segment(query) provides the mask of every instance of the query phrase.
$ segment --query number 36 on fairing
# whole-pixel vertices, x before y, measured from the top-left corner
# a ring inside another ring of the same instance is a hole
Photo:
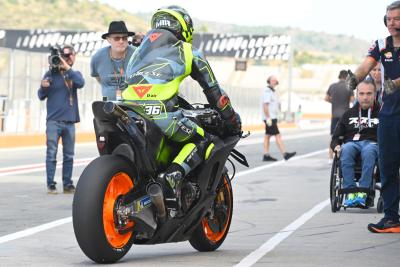
[[[144,108],[147,115],[160,115],[163,109],[161,105],[146,105]]]

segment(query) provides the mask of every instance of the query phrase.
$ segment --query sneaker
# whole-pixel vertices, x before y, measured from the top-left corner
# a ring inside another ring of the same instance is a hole
[[[285,153],[284,154],[284,159],[287,160],[288,160],[296,154],[296,152],[287,152]]]
[[[265,154],[263,157],[263,161],[277,161],[277,159],[272,157],[268,154]]]
[[[352,207],[354,206],[354,202],[356,198],[356,194],[352,193],[351,193],[347,195],[347,198],[343,205],[345,206],[343,207]]]
[[[383,218],[382,220],[375,224],[371,223],[372,224],[368,224],[368,229],[370,232],[377,233],[400,233],[400,222],[398,221],[394,221],[390,219]]]
[[[73,194],[75,191],[75,186],[72,184],[70,184],[63,187],[63,193],[66,194]]]
[[[357,193],[355,198],[354,203],[355,206],[366,207],[366,202],[367,194],[365,193],[360,192],[358,193]]]
[[[59,193],[57,191],[56,185],[54,184],[52,184],[48,186],[47,189],[48,194],[55,194]]]

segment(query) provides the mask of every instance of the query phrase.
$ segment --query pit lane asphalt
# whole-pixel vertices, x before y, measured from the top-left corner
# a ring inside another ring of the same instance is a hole
[[[248,158],[252,172],[237,164],[238,177],[233,179],[234,201],[233,219],[229,235],[222,246],[216,252],[200,253],[193,249],[188,242],[147,246],[134,245],[125,257],[119,262],[118,266],[233,266],[249,266],[244,261],[268,242],[281,238],[274,248],[266,253],[261,249],[261,255],[252,266],[363,266],[392,266],[400,263],[400,239],[398,234],[370,234],[365,227],[370,222],[377,222],[381,217],[374,208],[367,210],[353,209],[332,214],[328,205],[293,230],[286,228],[329,197],[329,181],[330,169],[325,151],[328,141],[328,131],[314,130],[288,130],[283,133],[285,145],[288,151],[297,150],[299,157],[287,162],[265,163],[261,161],[262,149],[262,134],[253,134],[236,148]],[[0,238],[28,229],[71,216],[72,195],[47,195],[45,185],[45,174],[43,170],[29,173],[0,176]],[[80,249],[75,239],[71,222],[27,236],[0,243],[0,266],[92,266],[93,262],[86,257]],[[21,150],[0,150],[0,169],[13,166],[44,163],[45,148]],[[77,145],[76,159],[97,157],[95,144]],[[73,176],[76,181],[84,167],[75,167]],[[272,143],[272,154],[279,158],[275,143]],[[60,169],[55,176],[60,185]],[[281,236],[291,232],[283,240]],[[317,153],[302,157],[316,151]]]

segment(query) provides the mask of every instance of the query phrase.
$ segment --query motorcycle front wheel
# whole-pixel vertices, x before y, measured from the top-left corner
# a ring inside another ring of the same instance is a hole
[[[229,231],[232,217],[233,207],[233,195],[231,183],[227,174],[228,173],[223,173],[217,192],[216,197],[209,212],[202,220],[198,226],[197,226],[189,240],[190,244],[197,250],[203,252],[216,250],[224,241]]]
[[[120,197],[130,191],[134,186],[134,178],[137,177],[129,161],[121,157],[112,155],[105,155],[94,159],[85,169],[79,179],[73,201],[73,226],[76,238],[81,249],[90,259],[98,263],[112,263],[118,261],[128,252],[132,245],[133,241],[133,233],[130,231],[123,231],[117,229],[118,223],[116,213],[116,205]],[[131,229],[134,225],[133,221],[124,226],[124,229]]]

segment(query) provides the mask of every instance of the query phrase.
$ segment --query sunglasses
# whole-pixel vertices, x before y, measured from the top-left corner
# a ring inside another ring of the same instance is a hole
[[[110,37],[113,41],[117,42],[121,40],[122,38],[123,41],[127,41],[128,40],[128,36],[113,36],[115,37]]]
[[[69,58],[74,55],[71,53],[64,53],[60,55],[64,58]]]

